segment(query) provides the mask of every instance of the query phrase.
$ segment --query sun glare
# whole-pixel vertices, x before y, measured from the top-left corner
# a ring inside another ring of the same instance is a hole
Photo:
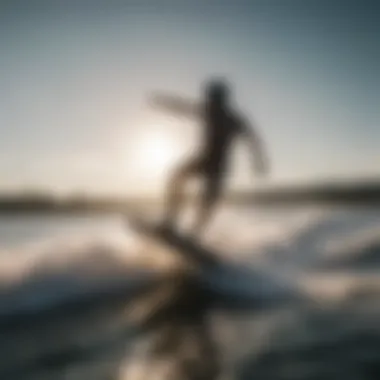
[[[168,170],[173,165],[178,154],[178,150],[177,145],[174,140],[170,135],[156,131],[151,131],[150,133],[146,133],[138,139],[134,148],[135,150],[135,165],[146,175],[155,177]]]

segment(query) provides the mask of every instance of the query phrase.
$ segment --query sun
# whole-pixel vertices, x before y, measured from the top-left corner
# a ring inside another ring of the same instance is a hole
[[[174,160],[176,155],[176,151],[174,143],[168,136],[160,136],[156,135],[150,137],[146,140],[144,149],[145,155],[146,165],[151,166],[152,169],[164,169],[168,167]]]
[[[173,137],[161,130],[153,129],[153,127],[150,131],[143,134],[137,139],[134,145],[134,160],[133,164],[141,171],[140,175],[154,177],[161,176],[162,173],[166,173],[174,165],[179,153],[178,148],[178,144]]]

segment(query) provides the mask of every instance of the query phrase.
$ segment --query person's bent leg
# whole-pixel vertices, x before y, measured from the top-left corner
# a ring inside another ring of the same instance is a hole
[[[192,233],[196,236],[200,236],[209,223],[214,213],[220,199],[220,196],[222,192],[222,180],[221,175],[216,174],[209,176],[205,180],[205,187],[201,196],[200,202],[198,210],[198,214],[195,221]]]
[[[172,226],[176,221],[178,217],[178,214],[184,203],[185,197],[185,186],[190,178],[197,173],[198,167],[198,163],[194,160],[186,163],[174,172],[174,173],[170,179],[168,187],[166,210],[165,223],[168,226]]]

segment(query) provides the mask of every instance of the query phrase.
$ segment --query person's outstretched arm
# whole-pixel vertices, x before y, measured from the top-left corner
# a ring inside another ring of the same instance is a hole
[[[248,143],[251,149],[252,155],[252,163],[256,174],[263,175],[267,175],[269,171],[269,164],[268,159],[264,145],[262,140],[253,125],[244,119],[240,119],[239,122],[242,136]]]
[[[200,107],[195,103],[183,98],[173,95],[161,93],[153,93],[149,98],[149,103],[154,106],[170,112],[178,116],[183,116],[191,118],[195,117],[200,116]]]

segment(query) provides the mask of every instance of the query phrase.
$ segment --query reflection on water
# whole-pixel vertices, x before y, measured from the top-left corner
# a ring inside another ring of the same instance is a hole
[[[212,323],[218,313],[211,307],[213,303],[209,292],[197,286],[198,282],[191,277],[165,279],[150,288],[128,297],[122,296],[85,305],[73,305],[61,311],[60,315],[42,315],[38,318],[19,320],[1,328],[1,355],[0,370],[1,378],[22,379],[180,379],[217,379],[221,374],[230,372],[228,357],[240,353],[234,364],[234,372],[238,379],[264,378],[269,379],[320,379],[356,378],[377,379],[379,374],[378,353],[380,338],[378,323],[380,312],[373,295],[366,300],[363,294],[359,299],[349,298],[334,305],[312,304],[300,304],[289,307],[236,315],[234,320],[226,318]]]
[[[379,353],[380,343],[380,304],[379,300],[380,280],[376,266],[380,253],[380,211],[356,210],[314,216],[308,211],[301,215],[257,215],[250,222],[255,231],[260,230],[264,240],[266,231],[270,230],[269,243],[257,242],[257,236],[253,236],[251,249],[255,257],[248,261],[248,235],[247,220],[241,220],[239,229],[236,215],[220,223],[236,235],[241,231],[242,247],[234,240],[235,251],[245,253],[239,258],[234,256],[234,261],[244,260],[244,271],[237,271],[237,265],[218,271],[199,272],[182,265],[175,270],[157,273],[149,281],[131,282],[131,269],[123,268],[125,257],[114,247],[83,246],[81,250],[66,252],[68,258],[51,270],[51,266],[33,263],[39,269],[38,286],[32,289],[26,280],[28,299],[34,300],[36,291],[43,299],[46,307],[37,307],[31,302],[11,315],[2,314],[0,321],[0,379],[96,379],[103,380],[187,379],[191,380],[236,378],[241,379],[378,379],[380,375]],[[259,281],[258,267],[270,269],[271,275],[286,274],[307,297],[280,298],[278,288],[268,291],[273,285],[268,276]],[[2,287],[0,294],[0,306],[12,296],[15,303],[16,293]],[[150,257],[161,254],[150,244]],[[93,287],[101,272],[103,277],[101,286]],[[88,269],[96,256],[99,263],[97,268]],[[107,231],[115,221],[105,223]],[[220,249],[230,245],[230,241],[220,245]],[[66,293],[69,286],[77,292]],[[52,294],[57,295],[52,303]]]
[[[210,303],[205,292],[197,287],[198,282],[190,277],[182,275],[177,278],[168,278],[152,285],[147,288],[127,297],[121,294],[116,297],[84,305],[73,304],[63,310],[58,314],[53,312],[42,314],[37,318],[20,318],[16,320],[3,320],[1,327],[1,363],[0,368],[1,378],[63,378],[63,373],[70,373],[69,379],[90,378],[98,379],[119,378],[136,378],[147,379],[161,371],[165,371],[164,379],[211,379],[216,378],[219,369],[217,352],[209,326],[208,316]],[[136,367],[141,360],[143,364],[137,372]],[[148,346],[144,348],[144,343],[148,342]]]
[[[120,230],[119,216],[107,215],[89,215],[73,214],[61,215],[49,214],[45,215],[33,214],[17,214],[11,215],[0,215],[0,249],[16,248],[23,245],[44,241],[50,239],[72,236],[82,236],[85,234],[92,235],[95,233],[103,233]]]

